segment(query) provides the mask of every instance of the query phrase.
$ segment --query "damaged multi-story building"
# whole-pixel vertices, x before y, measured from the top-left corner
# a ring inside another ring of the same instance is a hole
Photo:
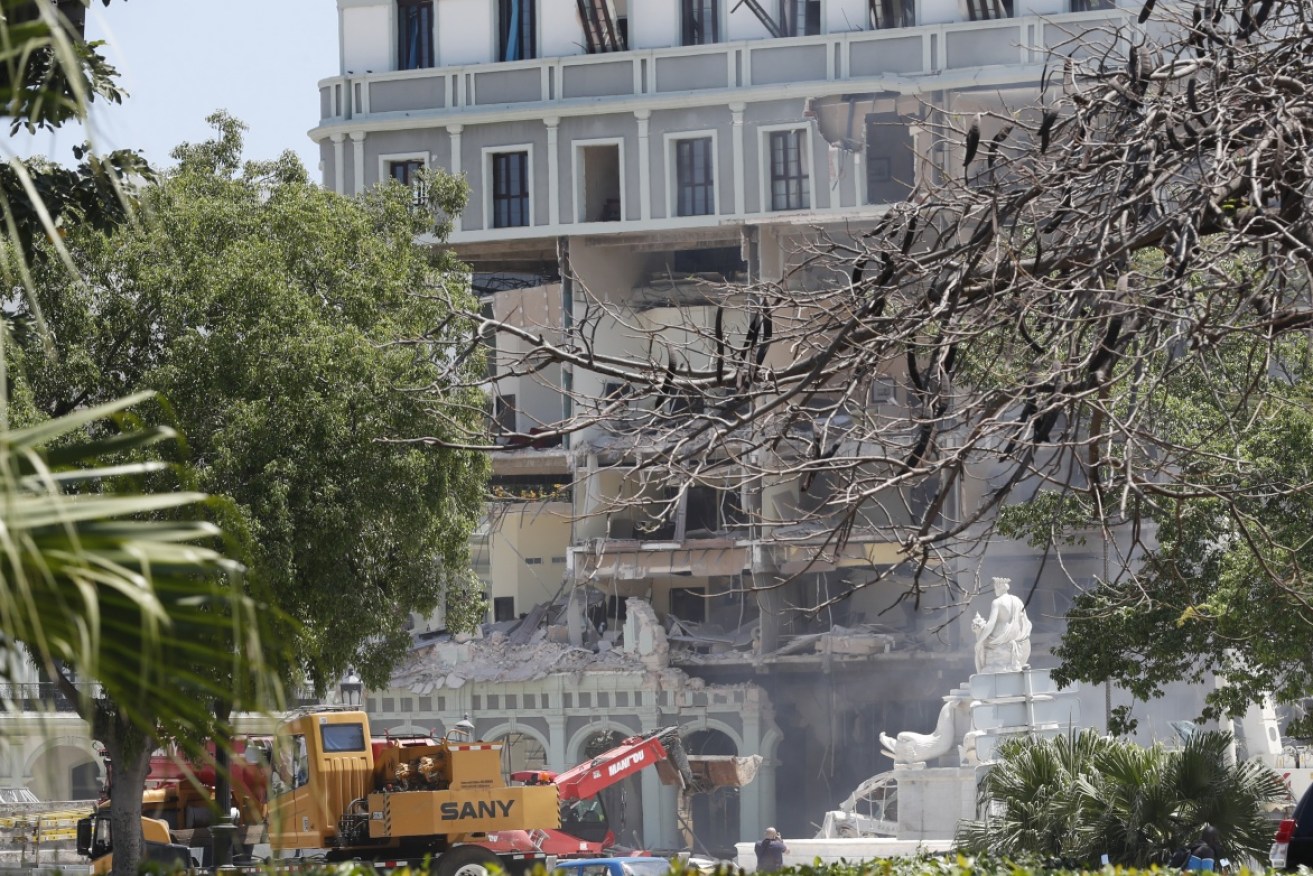
[[[1113,0],[339,0],[341,69],[318,86],[323,185],[349,195],[391,178],[409,184],[421,168],[441,168],[469,179],[471,196],[446,243],[473,269],[473,285],[491,314],[548,332],[568,330],[587,298],[606,300],[647,332],[678,334],[691,319],[706,327],[714,316],[699,296],[706,281],[810,282],[793,267],[810,234],[876,220],[923,178],[962,159],[924,124],[930,113],[964,116],[1032,103],[1047,51],[1084,31],[1126,22]],[[895,574],[818,614],[784,610],[816,603],[899,562],[898,545],[875,526],[851,536],[843,552],[819,563],[800,538],[771,546],[745,523],[749,515],[787,527],[789,510],[813,500],[784,481],[751,497],[705,485],[687,491],[669,515],[644,512],[645,483],[601,432],[533,439],[538,428],[561,419],[571,398],[618,398],[625,387],[553,366],[543,374],[499,378],[492,414],[504,433],[521,436],[494,459],[493,502],[473,547],[492,607],[484,637],[463,643],[437,634],[441,620],[418,623],[416,660],[389,691],[370,691],[366,700],[375,725],[404,731],[449,723],[468,713],[484,738],[508,738],[518,764],[563,769],[595,753],[606,739],[679,723],[693,753],[761,755],[763,766],[751,786],[695,799],[691,813],[700,843],[722,849],[773,824],[791,836],[804,835],[864,778],[889,768],[876,740],[879,731],[933,726],[943,692],[971,672],[970,600],[950,614],[895,604],[908,582]],[[1071,575],[1093,574],[1097,558],[1047,568],[1023,546],[995,544],[978,567],[950,571],[970,594],[970,582],[1005,573],[1025,583],[1041,664],[1045,636],[1060,629]],[[672,793],[645,774],[632,782],[620,841],[665,848],[680,842]],[[591,338],[599,350],[623,353],[635,335],[617,329]],[[899,404],[897,381],[872,406]],[[490,366],[518,351],[502,346]]]

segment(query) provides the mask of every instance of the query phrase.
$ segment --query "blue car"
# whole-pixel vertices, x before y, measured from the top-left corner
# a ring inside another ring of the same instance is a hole
[[[667,859],[658,857],[608,857],[604,858],[558,860],[553,876],[667,876],[670,870],[670,864]]]

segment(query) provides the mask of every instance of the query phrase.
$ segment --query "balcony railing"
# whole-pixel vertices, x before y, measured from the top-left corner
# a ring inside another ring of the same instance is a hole
[[[423,111],[458,113],[544,103],[549,104],[683,94],[703,90],[784,87],[796,83],[917,75],[990,66],[1039,63],[1046,48],[1068,43],[1073,32],[1126,13],[1110,7],[1112,0],[1015,0],[1007,10],[1016,16],[972,21],[967,0],[916,0],[917,26],[768,40],[743,41],[611,53],[337,77],[321,81],[321,113],[325,124]]]
[[[20,711],[45,711],[72,712],[76,711],[74,702],[70,701],[54,682],[35,682],[31,683],[0,683],[0,701]],[[74,686],[81,692],[89,692],[92,697],[100,696],[100,685],[92,683],[78,683]]]

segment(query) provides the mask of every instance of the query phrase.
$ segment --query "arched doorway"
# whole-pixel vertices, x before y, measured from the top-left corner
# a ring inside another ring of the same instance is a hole
[[[102,783],[98,766],[92,760],[70,769],[70,800],[95,800],[99,798],[102,790]]]
[[[98,798],[100,789],[100,775],[99,768],[91,754],[85,750],[75,746],[58,744],[42,751],[32,763],[29,787],[38,798],[44,801],[84,800]]]
[[[536,737],[526,733],[511,732],[492,740],[503,743],[502,759],[503,769],[508,773],[522,771],[546,769],[547,758],[544,746]]]
[[[607,820],[619,851],[645,847],[642,835],[643,818],[642,801],[642,772],[640,771],[603,790],[598,796],[605,810]],[[600,730],[589,735],[583,742],[580,752],[580,762],[590,760],[618,746],[629,735],[617,730]]]
[[[681,806],[681,819],[689,821],[692,825],[680,824],[681,830],[687,836],[691,825],[693,852],[725,859],[734,858],[735,844],[744,838],[739,837],[740,815],[739,788],[720,787],[692,794],[686,806]],[[683,738],[685,752],[691,756],[736,756],[738,752],[734,741],[721,730],[708,729],[696,731]]]

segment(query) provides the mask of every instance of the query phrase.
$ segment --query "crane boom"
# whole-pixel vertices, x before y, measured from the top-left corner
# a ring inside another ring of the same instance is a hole
[[[556,785],[561,801],[571,801],[594,797],[599,792],[648,767],[665,760],[670,756],[664,740],[678,740],[677,727],[672,726],[643,737],[636,736],[627,738],[615,747],[587,761],[554,776],[540,773],[541,780]],[[523,779],[525,774],[514,774],[512,778]]]

